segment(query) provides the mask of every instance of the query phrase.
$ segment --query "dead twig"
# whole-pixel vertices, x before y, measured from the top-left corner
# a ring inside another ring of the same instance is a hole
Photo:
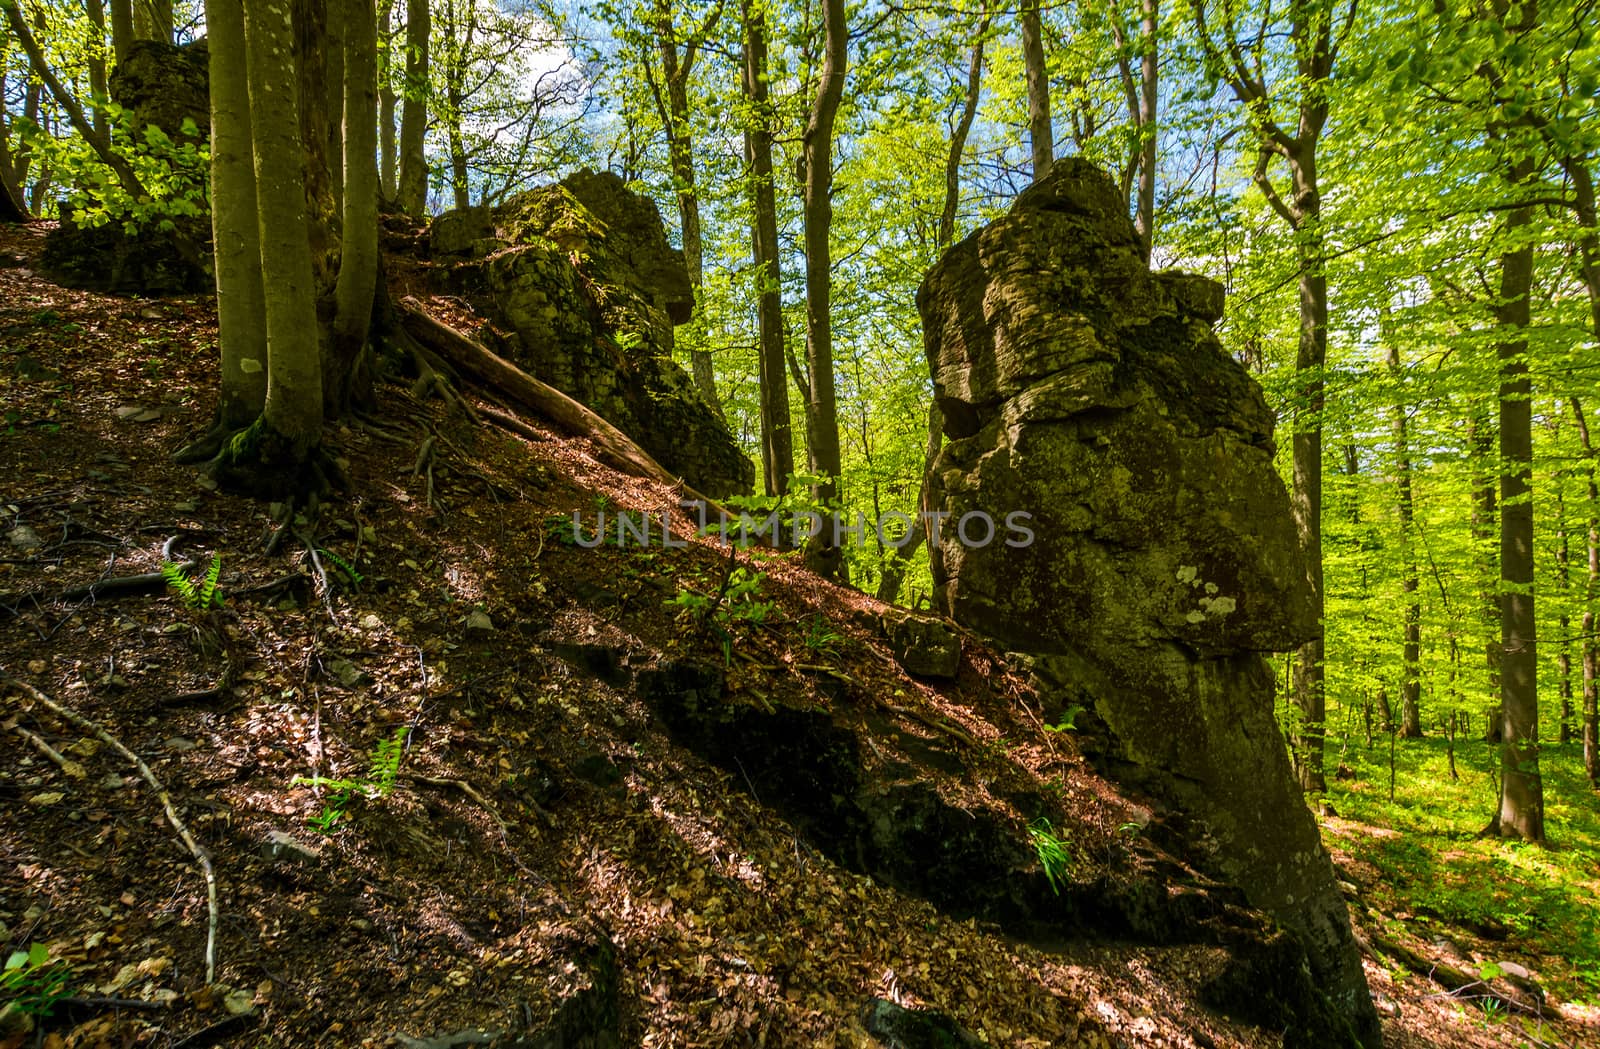
[[[81,764],[66,757],[53,748],[43,738],[21,725],[13,724],[12,730],[24,738],[49,759],[58,765],[67,776],[74,779],[83,779],[87,775]]]
[[[499,815],[492,805],[474,788],[464,780],[429,776],[417,773],[406,773],[404,777],[414,782],[435,786],[452,788],[458,790],[480,806],[496,823],[503,835],[507,832],[511,825]]]
[[[69,723],[93,735],[133,764],[162,804],[166,817],[182,842],[200,866],[206,882],[208,902],[208,925],[205,957],[207,985],[215,983],[216,941],[219,922],[219,912],[216,877],[210,856],[198,843],[179,816],[168,792],[143,760],[100,724],[57,702],[29,683],[7,676],[0,680],[7,687],[16,689]]]

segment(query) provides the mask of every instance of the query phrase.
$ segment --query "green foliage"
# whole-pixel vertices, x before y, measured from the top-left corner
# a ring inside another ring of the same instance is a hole
[[[819,614],[811,616],[806,622],[806,628],[802,641],[807,649],[819,655],[834,656],[838,655],[838,647],[844,640],[843,636],[832,629],[831,622]]]
[[[1069,846],[1065,837],[1057,833],[1048,819],[1042,815],[1029,823],[1027,831],[1052,890],[1059,895],[1060,887],[1069,880],[1073,863]]]
[[[192,611],[203,611],[222,606],[223,602],[219,586],[222,561],[220,553],[214,553],[204,573],[197,581],[186,574],[183,565],[169,561],[162,564],[160,571],[170,588],[176,592],[184,607]]]
[[[766,623],[777,606],[774,602],[760,600],[759,596],[764,579],[764,573],[733,564],[731,557],[719,586],[713,592],[683,584],[673,597],[663,602],[666,606],[677,610],[678,616],[710,632],[721,644],[726,662],[731,663],[735,629],[741,626],[758,626]]]
[[[1077,731],[1076,719],[1078,715],[1084,712],[1085,708],[1080,705],[1072,705],[1064,710],[1058,722],[1053,725],[1045,725],[1046,730],[1053,733],[1063,733]]]
[[[57,1002],[67,994],[67,987],[71,974],[69,967],[61,960],[51,958],[46,947],[37,941],[27,950],[10,953],[0,973],[0,1005],[12,1004],[22,1013],[43,1018],[49,1016]]]
[[[319,548],[319,554],[339,569],[349,581],[352,589],[358,589],[365,577],[349,562],[337,554],[330,550]]]
[[[346,820],[353,805],[359,800],[372,800],[387,796],[395,786],[410,729],[407,725],[397,727],[391,735],[380,740],[374,747],[366,774],[356,778],[304,777],[296,776],[290,785],[306,785],[329,791],[320,810],[306,820],[310,825],[325,834],[331,833]]]

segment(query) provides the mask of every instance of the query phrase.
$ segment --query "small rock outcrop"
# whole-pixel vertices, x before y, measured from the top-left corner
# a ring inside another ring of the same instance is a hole
[[[694,297],[681,252],[669,245],[655,204],[632,191],[615,174],[581,171],[556,184],[520,194],[497,208],[465,208],[435,218],[429,238],[440,286],[464,297],[503,334],[482,333],[487,344],[527,371],[578,400],[627,433],[657,461],[709,496],[720,497],[751,490],[755,471],[721,419],[699,395],[686,372],[671,360],[674,326],[690,319]]]
[[[58,227],[48,234],[39,266],[42,275],[64,286],[104,292],[158,296],[209,292],[214,286],[211,271],[209,216],[176,216],[171,229],[161,229],[153,222],[130,233],[118,218],[100,225],[80,224],[75,210],[65,201],[60,207]],[[110,97],[127,111],[127,121],[138,137],[148,125],[159,128],[176,147],[204,143],[210,138],[208,52],[204,39],[182,47],[149,40],[134,42],[108,79]]]
[[[1026,654],[1048,709],[1085,708],[1079,723],[1103,767],[1122,780],[1166,800],[1189,817],[1188,849],[1293,934],[1346,1031],[1322,1031],[1320,1044],[1380,1044],[1378,1024],[1333,869],[1292,775],[1272,710],[1273,674],[1261,653],[1288,649],[1315,634],[1304,569],[1285,491],[1272,465],[1274,421],[1258,385],[1225,353],[1211,328],[1223,308],[1221,288],[1202,277],[1148,272],[1123,200],[1110,179],[1086,162],[1070,158],[1019,197],[1010,213],[949,250],[918,290],[926,350],[947,441],[933,472],[933,504],[957,522],[964,514],[1029,512],[1035,539],[1028,547],[941,545],[933,565],[938,602],[958,623]]]

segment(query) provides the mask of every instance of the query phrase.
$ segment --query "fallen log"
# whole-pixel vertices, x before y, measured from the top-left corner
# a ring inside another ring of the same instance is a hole
[[[428,314],[419,300],[408,295],[396,307],[404,331],[459,371],[523,407],[541,415],[571,434],[594,441],[608,465],[681,491],[685,497],[705,504],[710,512],[727,512],[719,503],[694,490],[680,478],[670,473],[626,434],[580,402],[532,376],[464,334]]]

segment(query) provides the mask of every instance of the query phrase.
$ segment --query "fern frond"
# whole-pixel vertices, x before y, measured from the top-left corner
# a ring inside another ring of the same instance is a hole
[[[179,596],[183,604],[188,607],[196,607],[199,596],[194,583],[185,573],[183,564],[168,561],[163,561],[160,571],[163,578],[167,583]]]
[[[332,551],[325,549],[319,549],[321,555],[340,569],[350,581],[353,587],[358,587],[364,580],[364,576],[356,570],[354,566]]]
[[[218,587],[222,562],[220,553],[214,553],[197,595],[197,606],[202,609],[207,609],[222,604]]]
[[[380,741],[375,748],[369,778],[380,796],[387,795],[392,788],[397,777],[404,750],[404,746],[409,730],[407,726],[403,725],[396,728],[392,736]]]

